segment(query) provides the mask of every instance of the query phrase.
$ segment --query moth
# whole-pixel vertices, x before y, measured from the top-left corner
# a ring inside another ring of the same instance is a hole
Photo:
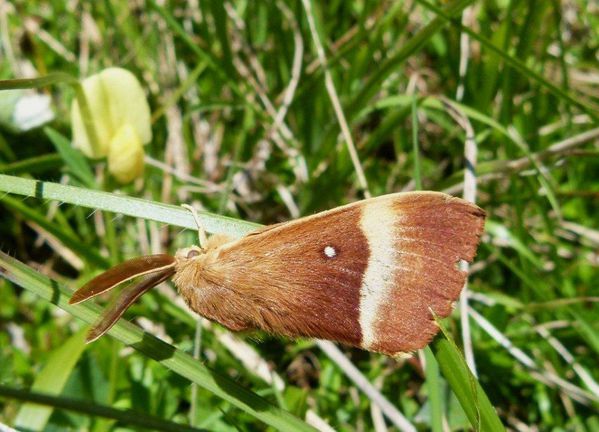
[[[201,244],[178,250],[174,256],[164,254],[145,256],[129,260],[97,276],[75,292],[70,300],[71,305],[82,302],[134,278],[141,277],[141,281],[129,285],[105,311],[88,335],[88,342],[96,339],[108,331],[134,301],[151,288],[170,278],[193,311],[234,331],[257,329],[292,338],[305,337],[326,339],[392,356],[414,351],[427,345],[438,330],[434,317],[448,317],[466,279],[466,273],[459,268],[460,261],[472,262],[484,227],[485,212],[480,208],[462,199],[437,192],[412,192],[390,194],[356,202],[292,221],[263,227],[238,240],[222,235],[200,236]]]

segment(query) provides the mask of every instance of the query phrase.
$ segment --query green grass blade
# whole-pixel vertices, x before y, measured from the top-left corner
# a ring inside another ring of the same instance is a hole
[[[71,173],[88,188],[95,188],[95,177],[85,158],[82,153],[72,147],[68,139],[57,131],[49,127],[44,129],[46,134],[57,150]]]
[[[197,56],[202,61],[209,65],[212,70],[222,79],[226,81],[233,91],[238,95],[244,94],[240,90],[235,80],[236,75],[232,76],[228,75],[226,68],[221,66],[222,64],[212,52],[205,49],[195,41],[193,39],[188,33],[177,21],[172,15],[167,8],[161,7],[153,0],[148,3],[148,4],[152,10],[156,11],[165,21],[167,25],[172,31],[176,35],[181,38],[185,45],[189,47]]]
[[[0,90],[21,89],[39,88],[48,86],[50,85],[63,83],[72,84],[78,83],[77,79],[71,75],[63,72],[58,72],[35,78],[0,80]]]
[[[413,54],[420,50],[430,39],[446,25],[443,18],[437,17],[428,24],[410,39],[397,54],[390,58],[380,65],[368,80],[362,89],[353,99],[352,103],[349,104],[348,117],[355,113],[355,109],[362,107],[378,89],[382,82],[392,73],[396,71],[399,66]],[[464,9],[474,2],[474,0],[457,0],[446,6],[444,14],[451,17],[459,15]]]
[[[77,236],[47,218],[46,215],[35,209],[35,207],[28,205],[22,200],[16,199],[10,196],[0,196],[0,202],[6,206],[11,208],[16,211],[26,219],[34,222],[46,231],[57,238],[63,244],[74,252],[88,261],[99,267],[107,267],[109,263],[107,259],[103,257],[95,250],[91,248]]]
[[[115,420],[121,425],[135,426],[148,430],[152,430],[168,432],[197,432],[202,430],[162,419],[143,412],[128,409],[122,410],[103,405],[82,400],[63,397],[63,396],[58,397],[46,392],[34,392],[27,390],[23,390],[0,385],[0,398],[14,399],[32,403],[30,404],[42,405],[71,411],[96,417],[100,417]]]
[[[441,381],[439,371],[439,366],[429,345],[423,349],[426,361],[426,367],[425,371],[426,377],[426,385],[427,389],[430,415],[431,429],[434,432],[443,432],[443,409],[441,395]]]
[[[543,264],[527,244],[515,235],[504,225],[493,220],[487,220],[485,226],[486,232],[506,243],[528,261],[537,269],[542,269]]]
[[[486,432],[506,431],[484,391],[476,379],[470,371],[461,353],[449,335],[440,323],[445,338],[437,338],[433,345],[433,349],[442,373],[459,401],[471,424],[474,429]]]
[[[187,354],[151,335],[142,331],[139,327],[125,320],[121,320],[109,331],[110,335],[157,361],[174,372],[188,379],[265,423],[281,430],[313,431],[311,427],[293,415],[280,409],[254,393],[239,385],[229,378],[215,373]],[[96,321],[100,313],[100,309],[96,304],[86,303],[75,305],[68,304],[72,291],[63,285],[39,273],[12,257],[0,252],[0,269],[5,278],[63,309],[74,316],[90,324]]]
[[[212,14],[215,24],[215,29],[222,51],[222,58],[221,62],[224,66],[227,76],[231,78],[238,76],[233,66],[232,60],[233,56],[229,41],[227,29],[228,24],[226,11],[223,2],[218,0],[210,0],[209,3]]]
[[[577,324],[575,327],[583,338],[587,341],[588,345],[599,355],[599,336],[597,332],[590,322],[582,315],[577,311],[569,307],[570,314],[576,319]]]
[[[46,171],[57,170],[62,164],[62,158],[57,153],[51,153],[20,160],[5,164],[0,164],[0,173],[13,174],[27,173],[32,174],[42,171]]]
[[[412,148],[414,164],[414,174],[415,190],[422,190],[421,170],[420,163],[418,135],[418,101],[415,95],[412,98],[412,111],[411,115],[412,119],[412,142],[413,146]]]
[[[592,117],[595,121],[599,120],[599,116],[595,109],[558,86],[555,85],[546,79],[541,75],[528,67],[516,57],[510,55],[502,49],[493,44],[490,40],[466,27],[462,26],[459,21],[455,21],[452,15],[425,0],[416,0],[421,4],[433,11],[440,17],[456,26],[461,30],[479,42],[486,48],[499,56],[510,66],[525,76],[536,82],[558,97],[579,108]]]
[[[47,363],[36,376],[33,384],[31,390],[52,395],[57,395],[61,393],[72,371],[84,350],[85,346],[85,331],[81,330],[69,338],[64,344],[58,346],[50,356]],[[49,406],[45,406],[29,403],[25,403],[19,410],[15,422],[15,426],[27,430],[43,430],[46,426],[48,420],[53,412],[53,408]]]
[[[112,193],[97,191],[54,183],[5,175],[0,175],[0,192],[4,192],[33,197],[44,200],[56,200],[66,203],[133,216],[170,224],[191,229],[198,229],[190,212],[178,206],[159,203],[137,198],[122,196]],[[226,234],[236,237],[241,236],[259,227],[260,225],[238,220],[233,218],[211,214],[206,212],[199,212],[203,224],[208,232]]]

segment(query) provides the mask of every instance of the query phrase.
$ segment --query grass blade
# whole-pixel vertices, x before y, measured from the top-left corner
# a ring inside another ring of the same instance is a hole
[[[433,432],[443,432],[443,426],[442,422],[443,418],[443,409],[441,395],[441,381],[439,371],[439,366],[430,347],[428,346],[424,348],[424,353],[426,361],[426,366],[425,370],[426,378],[426,384],[428,396],[430,419],[430,427]]]
[[[33,404],[42,405],[71,411],[96,417],[101,417],[118,421],[122,425],[136,426],[141,428],[167,432],[196,432],[201,430],[199,429],[164,420],[144,412],[140,412],[128,409],[122,410],[103,405],[100,405],[82,400],[56,396],[43,392],[35,392],[8,387],[0,385],[0,397],[14,399],[29,402]]]
[[[120,320],[108,333],[123,343],[129,345],[173,371],[195,383],[265,423],[282,430],[313,431],[311,427],[293,415],[271,404],[261,397],[239,385],[229,378],[215,373],[187,354],[147,333],[128,321]],[[85,303],[77,305],[69,305],[68,300],[72,293],[70,289],[39,273],[12,257],[0,252],[0,268],[4,277],[44,299],[58,306],[79,319],[91,324],[98,318],[100,309],[97,305]]]
[[[461,353],[444,327],[439,323],[445,338],[438,338],[433,344],[434,352],[442,373],[459,401],[471,424],[474,429],[486,432],[491,431],[504,431],[505,429],[484,391],[476,379],[470,371]]]
[[[56,348],[50,357],[47,363],[37,375],[32,386],[31,390],[52,395],[57,395],[61,393],[72,371],[84,350],[85,346],[85,331],[81,330],[69,338],[65,343]],[[25,430],[43,430],[54,409],[50,406],[42,406],[30,403],[25,403],[19,410],[15,423],[16,426]]]
[[[581,100],[570,94],[566,91],[550,82],[541,75],[528,67],[516,57],[509,54],[494,44],[488,39],[466,27],[462,26],[459,21],[454,21],[452,15],[425,0],[416,0],[431,10],[441,18],[452,23],[462,31],[465,32],[474,39],[481,43],[483,46],[499,56],[511,67],[539,84],[555,95],[573,105],[581,109],[595,120],[599,120],[599,117],[596,111]]]
[[[95,188],[95,180],[94,175],[85,158],[80,152],[72,147],[68,139],[57,131],[49,127],[44,129],[46,134],[54,145],[69,170],[78,180],[82,182],[84,186],[91,188]]]
[[[35,223],[59,240],[62,244],[88,261],[101,268],[109,266],[109,261],[98,253],[95,249],[91,249],[80,238],[49,220],[46,216],[32,207],[27,205],[21,200],[16,199],[10,196],[0,197],[0,202],[18,212],[26,219]]]
[[[97,191],[54,183],[5,175],[0,175],[0,192],[7,192],[45,200],[49,199],[90,208],[113,212],[135,217],[139,217],[195,230],[197,226],[190,212],[178,206],[159,203],[137,198],[122,196],[112,193]],[[260,225],[238,220],[230,217],[216,215],[204,212],[198,212],[207,231],[211,233],[221,233],[236,237],[241,236],[259,227]]]
[[[450,17],[457,16],[475,0],[458,0],[446,6],[443,17],[438,17],[434,19],[408,41],[398,53],[381,64],[372,75],[358,94],[353,98],[352,103],[349,104],[348,117],[353,117],[355,110],[363,106],[378,89],[381,83],[403,63],[408,58],[423,47],[430,39],[447,24],[443,22],[446,15]]]

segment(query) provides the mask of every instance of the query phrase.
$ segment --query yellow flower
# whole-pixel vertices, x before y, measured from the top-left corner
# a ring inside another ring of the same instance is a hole
[[[73,136],[73,145],[78,148],[87,156],[93,158],[108,157],[108,169],[117,180],[123,183],[131,181],[143,172],[144,145],[151,141],[152,136],[150,120],[150,109],[143,90],[137,78],[130,72],[121,68],[108,68],[83,80],[82,85],[97,137],[97,146],[91,139],[84,124],[78,101],[74,99],[71,109],[71,116]]]
[[[108,158],[108,168],[110,173],[121,183],[128,183],[140,176],[143,172],[144,165],[143,163],[144,153],[142,144],[136,131],[132,125],[128,124],[124,124],[115,134],[111,140],[109,145]]]

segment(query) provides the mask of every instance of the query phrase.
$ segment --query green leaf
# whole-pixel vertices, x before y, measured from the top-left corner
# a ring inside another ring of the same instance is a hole
[[[315,430],[293,415],[279,408],[227,377],[213,372],[188,354],[142,330],[126,320],[120,320],[108,333],[123,343],[132,347],[180,375],[186,378],[265,423],[281,430],[310,431]],[[84,303],[77,305],[68,305],[68,299],[73,294],[69,288],[37,272],[26,265],[4,253],[0,252],[0,268],[3,276],[18,285],[34,293],[45,300],[57,305],[74,316],[90,324],[96,321],[100,314],[100,307],[92,303]]]
[[[352,118],[355,111],[367,103],[375,92],[378,91],[381,84],[389,75],[397,71],[400,65],[416,52],[423,48],[426,43],[436,34],[448,24],[443,21],[445,16],[453,17],[458,15],[475,0],[456,0],[445,7],[443,18],[437,17],[420,30],[402,46],[398,53],[386,60],[376,68],[374,72],[366,82],[364,86],[356,96],[352,98],[352,102],[348,106],[348,118]]]
[[[46,134],[50,139],[59,153],[71,173],[87,187],[91,188],[95,188],[95,178],[91,169],[82,153],[72,147],[68,139],[55,130],[47,126],[44,130]]]
[[[222,51],[222,59],[221,61],[224,65],[227,75],[231,78],[238,76],[232,62],[233,56],[228,37],[227,26],[227,16],[224,5],[224,2],[217,0],[210,0],[209,3],[212,14],[215,24],[215,29]]]
[[[55,237],[65,246],[95,265],[101,267],[107,267],[109,263],[107,259],[101,256],[95,249],[89,248],[81,239],[71,232],[51,221],[43,214],[34,207],[26,204],[21,200],[16,199],[10,196],[0,196],[0,202],[16,211],[26,219],[34,222],[46,231]]]
[[[568,311],[576,320],[577,325],[575,327],[581,335],[587,342],[590,347],[599,355],[599,337],[596,330],[593,327],[584,317],[584,316],[577,311],[573,308],[569,308]]]
[[[68,398],[61,396],[59,397],[46,393],[27,391],[0,385],[0,396],[2,397],[31,402],[25,405],[37,404],[35,406],[45,405],[45,406],[67,410],[96,417],[103,417],[109,419],[117,420],[121,425],[137,426],[149,430],[153,430],[169,432],[196,432],[201,430],[199,429],[161,419],[144,412],[140,412],[128,409],[123,410],[76,399]]]
[[[558,97],[579,108],[585,112],[595,120],[599,120],[597,112],[593,107],[586,104],[581,98],[577,98],[561,88],[555,85],[541,75],[531,69],[524,63],[515,56],[511,55],[495,45],[494,43],[467,27],[460,24],[460,22],[453,19],[454,15],[451,14],[431,3],[425,0],[416,0],[421,4],[433,11],[437,14],[437,19],[441,18],[451,23],[480,43],[486,48],[499,56],[510,66],[519,72],[523,75],[536,82]]]
[[[142,199],[118,195],[113,193],[96,191],[82,188],[0,174],[0,191],[32,197],[44,200],[57,200],[62,202],[90,208],[120,213],[130,216],[143,218],[196,230],[197,226],[190,212],[178,206],[154,202]],[[260,225],[206,212],[198,212],[205,229],[210,233],[217,233],[226,234],[233,237],[239,237],[260,227]]]
[[[508,245],[519,253],[538,269],[542,269],[543,265],[542,263],[536,255],[530,248],[528,245],[515,235],[504,225],[492,220],[487,220],[485,224],[485,230],[494,237]]]
[[[61,72],[58,72],[35,78],[0,80],[0,90],[19,89],[39,88],[61,83],[74,84],[79,83],[76,78],[69,74]]]
[[[0,164],[0,173],[18,174],[23,173],[33,174],[40,171],[58,170],[62,165],[62,160],[59,154],[51,153],[20,160],[6,164]]]
[[[53,395],[59,395],[62,391],[67,380],[85,348],[85,329],[82,329],[73,335],[64,343],[54,350],[50,356],[47,363],[37,375],[31,388],[32,391]],[[30,403],[26,403],[20,408],[15,421],[15,426],[26,430],[44,430],[48,420],[53,412],[53,408],[48,406],[43,406]]]
[[[439,432],[443,431],[443,410],[441,396],[441,381],[439,373],[439,366],[429,345],[423,349],[426,361],[426,367],[425,371],[426,377],[426,384],[428,396],[430,417],[430,424],[432,432]]]
[[[490,432],[499,431],[506,431],[484,391],[476,379],[470,371],[461,352],[457,347],[449,334],[437,319],[445,338],[437,338],[433,345],[434,351],[442,373],[459,401],[473,428],[478,431]]]

